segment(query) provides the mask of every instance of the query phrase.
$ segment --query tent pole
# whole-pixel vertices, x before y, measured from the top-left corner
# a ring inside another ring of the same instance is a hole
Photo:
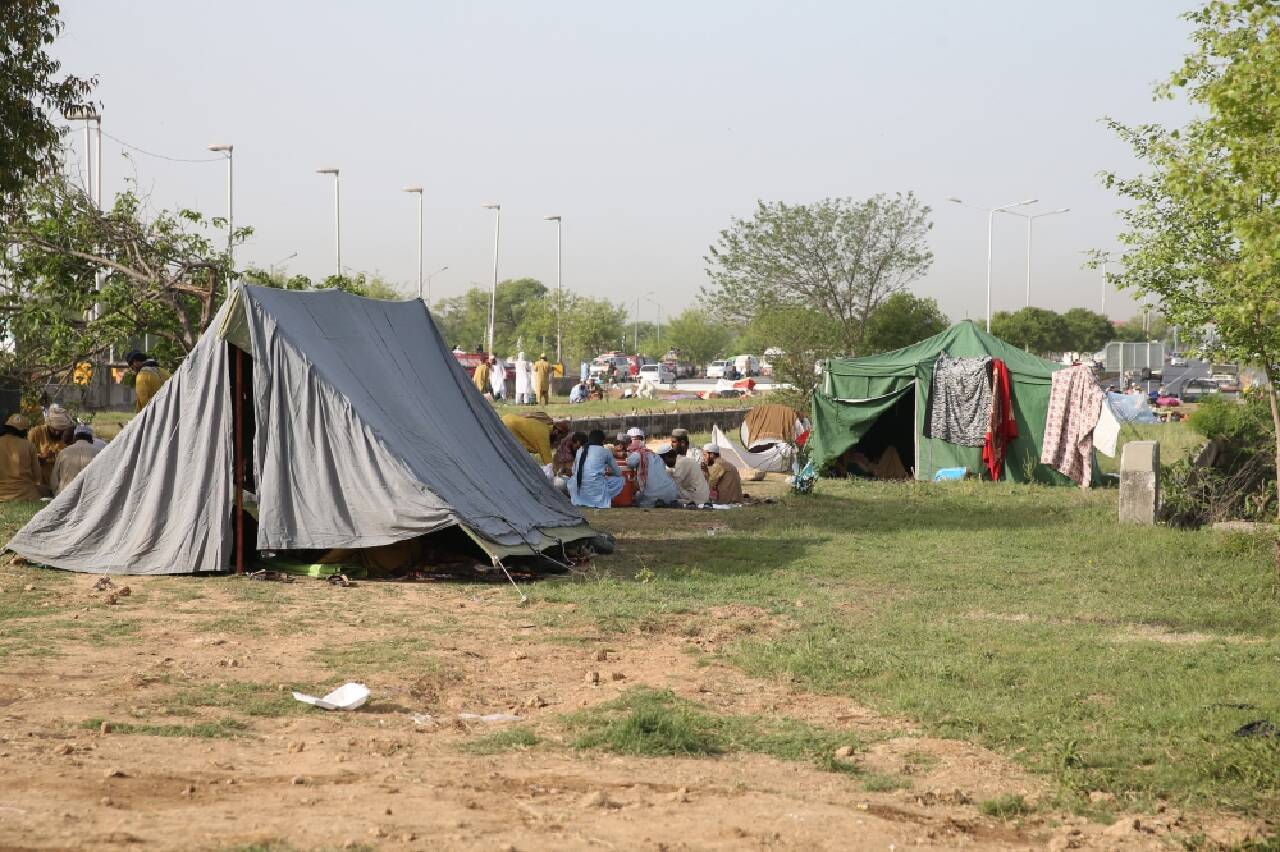
[[[243,436],[243,352],[239,347],[232,345],[235,356],[235,377],[233,391],[233,415],[235,419],[234,471],[236,519],[235,524],[235,558],[237,575],[244,575],[244,532],[243,509],[244,469]]]

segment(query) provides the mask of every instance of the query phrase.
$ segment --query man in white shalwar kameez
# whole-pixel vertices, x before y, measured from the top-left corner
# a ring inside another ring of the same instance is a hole
[[[531,365],[523,351],[520,351],[514,364],[515,380],[515,401],[520,405],[529,405],[532,394],[532,382]]]
[[[492,360],[492,364],[490,378],[492,392],[494,400],[504,399],[505,391],[506,371],[505,366],[501,360],[495,356]]]

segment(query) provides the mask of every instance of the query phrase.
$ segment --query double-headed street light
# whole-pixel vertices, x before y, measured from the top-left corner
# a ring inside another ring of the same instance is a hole
[[[558,215],[545,215],[544,220],[555,222],[556,226],[556,363],[563,364],[561,315],[562,307],[562,264],[561,237],[562,217]]]
[[[416,194],[418,198],[418,215],[417,290],[419,299],[424,298],[423,286],[423,186],[408,186],[403,189],[404,193]]]
[[[225,153],[227,164],[227,252],[228,262],[227,291],[229,296],[235,279],[234,246],[233,188],[233,144],[212,144],[207,147],[209,151],[217,153]]]
[[[428,275],[426,278],[426,302],[429,308],[431,297],[431,283],[433,278],[442,272],[446,271],[450,268],[446,265],[441,267]]]
[[[335,274],[340,278],[342,274],[341,249],[340,220],[340,194],[339,169],[335,167],[329,167],[315,170],[319,174],[332,175],[334,180],[335,239]]]
[[[992,267],[993,224],[995,213],[1002,212],[1015,207],[1024,206],[1036,203],[1038,199],[1029,199],[992,208],[985,208],[975,205],[968,204],[959,198],[953,196],[948,197],[948,201],[981,210],[988,214],[987,264],[986,299],[986,330],[990,334],[991,326],[991,289]]]
[[[1024,214],[1009,210],[1002,211],[1009,215],[1017,216],[1026,220],[1027,224],[1026,239],[1026,306],[1031,307],[1032,238],[1033,224],[1036,219],[1055,215],[1064,214],[1070,211],[1070,208],[1061,208],[1055,210],[1034,214]]]
[[[496,313],[496,289],[498,285],[498,272],[501,208],[499,203],[489,202],[482,204],[483,208],[495,211],[495,232],[493,262],[493,277],[487,331],[487,352],[492,355],[494,347],[495,319]]]

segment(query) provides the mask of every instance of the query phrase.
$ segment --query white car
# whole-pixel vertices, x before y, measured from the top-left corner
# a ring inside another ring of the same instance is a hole
[[[726,367],[731,363],[724,360],[717,360],[710,363],[706,370],[706,377],[709,379],[720,379],[724,377]]]
[[[659,385],[668,384],[675,384],[677,379],[676,375],[669,365],[661,363],[643,365],[640,369],[639,374],[639,379],[642,380],[646,379]]]
[[[1183,367],[1187,366],[1187,359],[1182,356],[1171,356],[1169,360],[1169,366],[1178,367]]]

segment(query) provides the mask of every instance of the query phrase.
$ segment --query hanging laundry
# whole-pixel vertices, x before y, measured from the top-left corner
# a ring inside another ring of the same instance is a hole
[[[1008,444],[1018,436],[1017,422],[1012,408],[1010,375],[1005,363],[999,359],[994,359],[991,364],[992,386],[990,416],[982,453],[982,461],[993,481],[1001,479]]]
[[[1112,406],[1108,395],[1104,400],[1100,410],[1100,416],[1093,433],[1093,440],[1095,448],[1100,452],[1109,457],[1115,457],[1117,450],[1117,446],[1121,425]]]
[[[935,361],[925,426],[925,436],[964,446],[979,447],[984,445],[990,417],[991,403],[990,357],[952,358],[944,353]]]
[[[1104,393],[1098,386],[1089,368],[1079,365],[1059,370],[1053,374],[1041,459],[1042,463],[1049,465],[1082,487],[1088,487],[1092,474],[1093,436],[1104,402]]]

